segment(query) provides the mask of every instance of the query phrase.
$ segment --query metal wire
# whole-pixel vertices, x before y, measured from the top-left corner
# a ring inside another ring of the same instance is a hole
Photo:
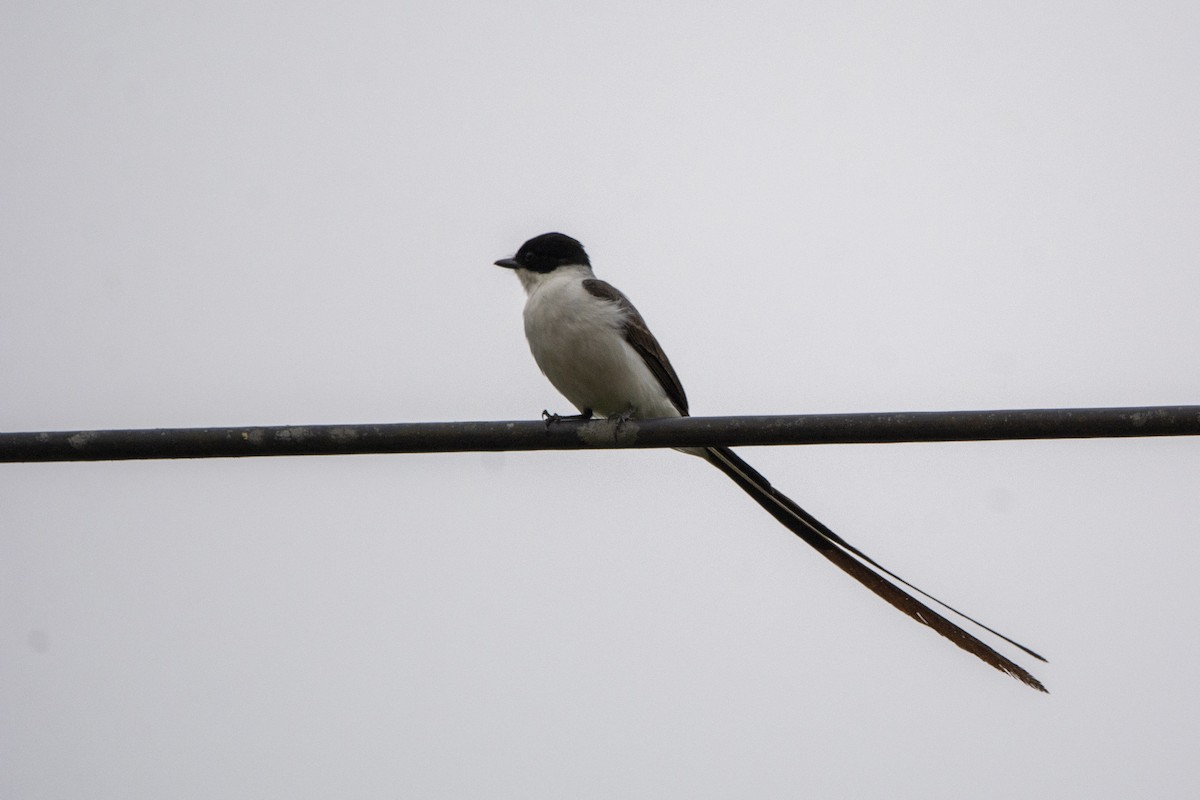
[[[700,417],[613,422],[606,420],[580,421],[442,422],[377,424],[0,433],[0,462],[32,462],[449,452],[639,448],[958,441],[1200,435],[1200,405],[1113,408],[835,414],[772,416]]]

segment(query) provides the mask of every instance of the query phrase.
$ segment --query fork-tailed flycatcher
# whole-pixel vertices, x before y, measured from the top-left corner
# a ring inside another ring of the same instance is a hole
[[[619,290],[594,276],[588,256],[579,241],[560,233],[545,233],[524,243],[514,257],[495,261],[496,265],[514,270],[527,294],[524,316],[525,334],[537,364],[550,381],[579,411],[582,420],[602,416],[620,420],[688,416],[688,401],[678,376],[639,312]],[[1043,692],[1047,689],[1033,675],[902,588],[911,589],[1042,661],[1043,657],[918,589],[855,548],[779,491],[726,446],[683,448],[717,467],[782,524],[849,575],[901,611],[996,668]]]

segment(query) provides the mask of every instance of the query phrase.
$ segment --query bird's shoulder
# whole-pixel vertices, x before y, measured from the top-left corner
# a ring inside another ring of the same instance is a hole
[[[623,334],[625,339],[638,353],[659,382],[681,415],[686,416],[688,412],[688,401],[680,380],[663,349],[650,330],[643,317],[623,293],[603,280],[591,278],[582,281],[582,287],[590,294],[598,298],[611,301],[623,316]]]

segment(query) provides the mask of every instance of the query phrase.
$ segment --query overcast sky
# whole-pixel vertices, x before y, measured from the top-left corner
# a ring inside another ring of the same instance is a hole
[[[203,3],[2,3],[0,29],[0,430],[27,430],[535,418],[543,408],[571,410],[537,371],[522,336],[520,284],[492,263],[535,234],[558,229],[584,241],[599,275],[626,290],[657,332],[700,415],[1200,403],[1200,5],[1064,2],[1009,3]],[[1200,717],[1199,441],[1163,439],[744,449],[743,455],[836,531],[906,577],[1044,653],[1045,697],[996,672],[901,615],[830,567],[704,463],[667,451],[0,465],[0,795],[5,798],[522,797],[1122,798],[1195,796]]]

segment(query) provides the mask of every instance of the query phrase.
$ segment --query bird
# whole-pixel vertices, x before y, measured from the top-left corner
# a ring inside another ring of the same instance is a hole
[[[589,257],[580,241],[562,233],[550,232],[526,240],[513,256],[496,260],[494,265],[513,270],[527,295],[523,313],[525,335],[536,364],[553,386],[580,412],[566,417],[543,411],[548,425],[567,420],[614,419],[619,425],[631,420],[689,416],[688,400],[678,375],[641,314],[621,291],[595,276]],[[918,594],[1038,660],[1047,661],[1041,655],[919,589],[853,546],[776,488],[770,482],[727,446],[677,448],[703,459],[723,473],[786,528],[851,577],[909,617],[942,635],[959,647],[1041,693],[1049,690],[1030,672],[916,597]]]

